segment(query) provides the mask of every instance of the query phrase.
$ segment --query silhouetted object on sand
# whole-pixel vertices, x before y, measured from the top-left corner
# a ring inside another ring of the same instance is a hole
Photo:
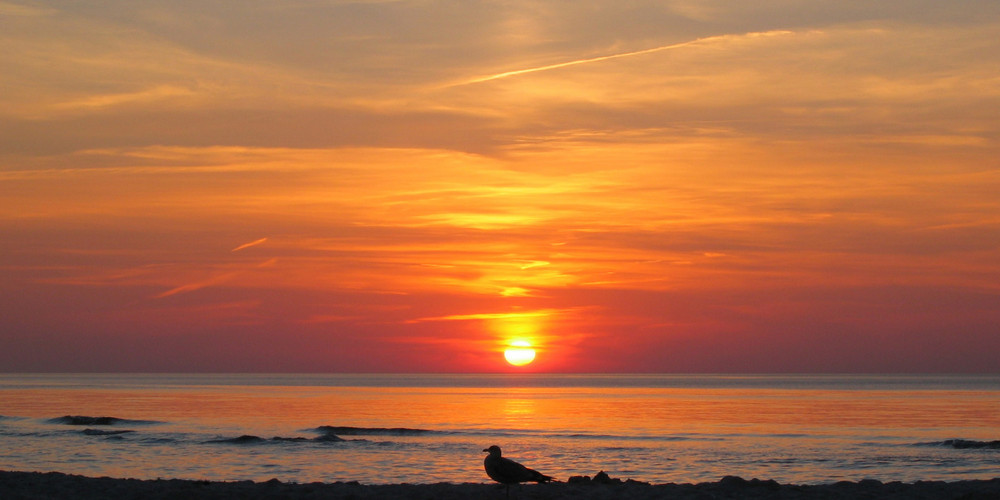
[[[482,451],[490,453],[484,460],[484,467],[487,474],[493,480],[506,486],[509,497],[509,485],[525,482],[533,482],[540,483],[555,480],[552,477],[542,474],[519,463],[501,456],[501,450],[499,446],[494,445]]]

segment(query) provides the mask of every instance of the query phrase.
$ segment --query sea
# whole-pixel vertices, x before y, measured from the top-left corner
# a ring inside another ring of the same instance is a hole
[[[624,375],[476,374],[0,374],[0,469],[148,479],[163,478],[234,481],[405,483],[489,483],[482,466],[485,447],[499,445],[506,456],[563,481],[604,471],[612,477],[655,483],[694,483],[716,481],[725,476],[772,479],[782,483],[817,484],[868,479],[896,481],[987,479],[1000,477],[1000,375]]]

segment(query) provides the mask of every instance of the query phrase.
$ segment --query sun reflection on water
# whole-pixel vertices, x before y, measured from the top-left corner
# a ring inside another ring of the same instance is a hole
[[[529,399],[518,399],[505,399],[502,406],[502,413],[506,422],[513,424],[529,422],[534,419],[537,407],[535,400]]]

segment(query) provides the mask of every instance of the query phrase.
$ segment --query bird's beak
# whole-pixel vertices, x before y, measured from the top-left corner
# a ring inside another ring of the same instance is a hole
[[[485,452],[489,452],[489,449],[484,449],[481,451]]]

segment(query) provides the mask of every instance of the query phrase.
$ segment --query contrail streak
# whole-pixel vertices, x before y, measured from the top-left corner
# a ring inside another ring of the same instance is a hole
[[[267,241],[269,239],[265,237],[248,243],[243,244],[231,250],[231,252],[235,252],[243,249],[261,244]]]
[[[526,74],[562,68],[572,66],[605,61],[615,59],[641,55],[680,48],[695,45],[709,43],[736,37],[757,37],[790,34],[790,31],[775,30],[766,32],[754,32],[741,35],[723,35],[701,38],[685,42],[624,53],[582,59],[526,69],[512,71],[476,78],[453,85],[456,86],[474,84]]]
[[[244,273],[249,269],[269,267],[274,265],[279,259],[273,258],[255,265],[251,268],[240,269],[216,275],[208,278],[199,282],[191,283],[179,286],[166,291],[154,296],[157,299],[194,291],[224,283],[233,279]],[[252,243],[256,244],[260,242],[261,240]]]

